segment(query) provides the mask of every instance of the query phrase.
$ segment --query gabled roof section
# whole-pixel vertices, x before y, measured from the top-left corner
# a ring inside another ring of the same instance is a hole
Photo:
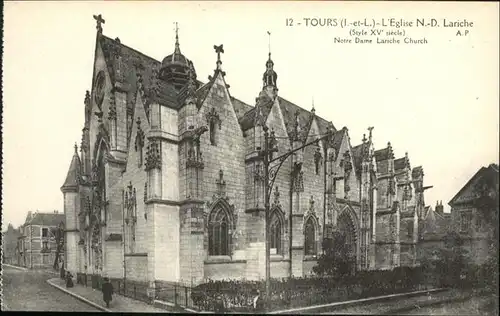
[[[410,164],[409,159],[407,154],[404,155],[406,156],[394,160],[394,169],[395,171],[402,170],[408,167],[409,168],[410,168]]]
[[[29,225],[34,225],[53,226],[57,226],[61,223],[65,223],[65,214],[63,213],[44,213],[36,212],[33,217],[29,223]]]
[[[423,172],[423,167],[421,166],[417,166],[412,169],[412,178],[415,179],[422,177],[423,177],[424,173]]]
[[[69,169],[67,173],[67,175],[63,185],[62,184],[61,190],[64,192],[70,190],[76,190],[78,186],[79,182],[79,178],[81,174],[81,162],[77,152],[77,147],[75,143],[75,152],[72,158]]]
[[[448,204],[451,206],[461,203],[473,202],[479,197],[479,193],[477,190],[478,187],[482,187],[487,186],[487,189],[495,191],[498,191],[498,187],[499,179],[498,180],[499,172],[498,165],[494,164],[491,164],[487,167],[481,167],[476,173],[459,191],[451,200]]]
[[[354,163],[357,173],[357,174],[361,174],[358,172],[362,170],[361,169],[364,153],[368,152],[369,142],[365,142],[361,144],[354,147],[352,147],[352,151]]]

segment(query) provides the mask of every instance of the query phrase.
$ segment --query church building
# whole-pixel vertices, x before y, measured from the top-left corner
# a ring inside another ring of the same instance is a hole
[[[102,34],[103,18],[96,15],[97,29],[92,86],[83,99],[85,119],[79,153],[76,146],[65,181],[62,187],[66,220],[66,268],[81,281],[98,286],[104,277],[140,286],[149,293],[164,283],[195,285],[210,279],[239,279],[256,280],[265,278],[265,173],[263,161],[264,133],[268,133],[271,163],[269,170],[269,226],[271,278],[310,275],[321,252],[322,240],[336,231],[343,233],[349,246],[353,265],[357,270],[380,269],[415,265],[418,225],[424,206],[423,167],[411,168],[408,154],[396,160],[390,143],[384,148],[374,149],[372,127],[353,144],[347,127],[340,128],[317,114],[314,108],[307,110],[278,94],[278,77],[271,55],[263,57],[262,91],[256,91],[255,104],[246,104],[231,94],[222,65],[223,45],[215,46],[215,69],[206,82],[198,80],[194,63],[182,54],[177,31],[172,52],[160,62]],[[286,153],[303,146],[291,156]]]

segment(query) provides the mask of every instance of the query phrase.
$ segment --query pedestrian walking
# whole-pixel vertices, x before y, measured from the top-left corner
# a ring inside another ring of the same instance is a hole
[[[110,282],[108,277],[106,277],[105,276],[103,286],[102,284],[103,299],[106,304],[106,308],[107,306],[109,309],[109,305],[112,300],[113,291],[113,287],[111,283]]]

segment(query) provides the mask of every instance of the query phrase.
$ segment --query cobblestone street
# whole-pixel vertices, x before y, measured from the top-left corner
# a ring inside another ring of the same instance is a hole
[[[91,306],[76,299],[47,284],[46,280],[55,276],[43,271],[29,270],[25,271],[3,266],[3,294],[2,311],[89,311],[100,312]]]

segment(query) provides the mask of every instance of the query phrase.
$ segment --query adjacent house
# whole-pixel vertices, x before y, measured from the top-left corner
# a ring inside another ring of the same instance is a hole
[[[18,248],[18,265],[30,268],[37,268],[52,267],[56,258],[57,246],[56,238],[59,229],[64,229],[65,215],[56,211],[50,213],[37,211],[36,213],[29,212],[25,222],[21,229],[21,233],[18,239],[17,250]]]
[[[452,229],[460,234],[460,235],[465,242],[464,246],[476,263],[480,264],[485,261],[490,251],[497,255],[498,245],[499,179],[499,169],[497,164],[490,164],[489,166],[480,168],[477,172],[452,199],[449,203],[451,207]]]

